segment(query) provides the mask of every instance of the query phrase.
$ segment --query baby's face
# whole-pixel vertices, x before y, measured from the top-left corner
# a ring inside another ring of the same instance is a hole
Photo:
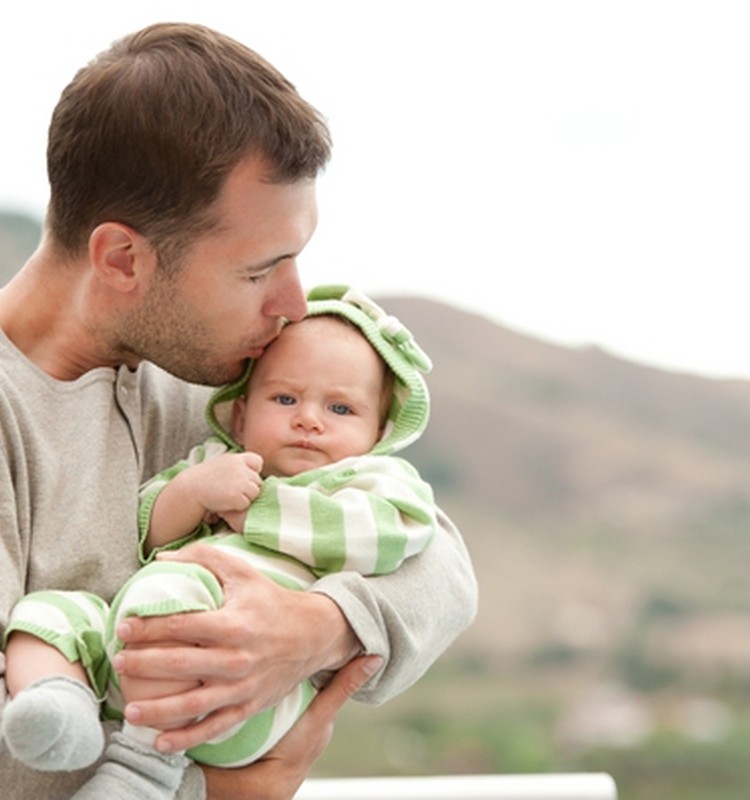
[[[246,450],[260,454],[264,461],[263,475],[289,476],[351,456],[364,454],[372,448],[381,435],[381,400],[384,389],[385,366],[370,344],[359,331],[331,317],[314,317],[287,326],[254,366],[250,379],[246,399],[235,413],[234,436]]]

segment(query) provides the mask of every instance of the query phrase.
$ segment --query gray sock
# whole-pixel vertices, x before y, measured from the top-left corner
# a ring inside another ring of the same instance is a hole
[[[5,707],[0,721],[2,734],[11,753],[30,768],[42,771],[72,771],[91,765],[100,757],[105,742],[99,716],[99,704],[92,690],[80,681],[61,676],[40,679],[17,694]]]
[[[71,800],[135,800],[172,800],[181,784],[184,771],[190,760],[182,754],[164,755],[120,733],[113,733],[105,752],[105,758],[92,778],[74,794]]]

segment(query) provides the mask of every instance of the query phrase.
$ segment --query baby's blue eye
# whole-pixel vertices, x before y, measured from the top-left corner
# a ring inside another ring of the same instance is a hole
[[[274,399],[279,405],[288,406],[294,405],[295,400],[292,396],[288,395],[277,395]]]
[[[334,414],[341,415],[347,415],[351,413],[351,409],[348,405],[340,403],[334,403],[336,404],[331,404],[330,409]]]

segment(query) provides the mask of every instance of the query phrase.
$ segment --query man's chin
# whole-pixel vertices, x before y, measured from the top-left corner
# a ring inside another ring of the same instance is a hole
[[[225,366],[221,368],[217,365],[213,365],[211,369],[192,369],[183,371],[184,374],[173,373],[178,377],[188,382],[200,385],[209,386],[220,386],[236,382],[244,375],[247,368],[248,360],[242,360],[233,364]]]

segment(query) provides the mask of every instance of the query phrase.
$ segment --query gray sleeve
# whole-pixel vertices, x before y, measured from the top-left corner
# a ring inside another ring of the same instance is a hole
[[[316,582],[311,590],[324,594],[336,602],[367,652],[380,655],[385,659],[384,667],[355,698],[363,703],[380,704],[411,686],[473,620],[477,612],[478,588],[470,558],[459,532],[443,512],[438,511],[439,527],[432,542],[422,553],[409,559],[396,571],[387,575],[365,578],[351,572],[329,575]]]
[[[7,751],[4,745],[0,743],[0,784],[3,788],[2,793],[3,800],[27,800],[31,798],[70,798],[85,780],[88,774],[82,771],[53,773],[32,771],[14,759]]]

